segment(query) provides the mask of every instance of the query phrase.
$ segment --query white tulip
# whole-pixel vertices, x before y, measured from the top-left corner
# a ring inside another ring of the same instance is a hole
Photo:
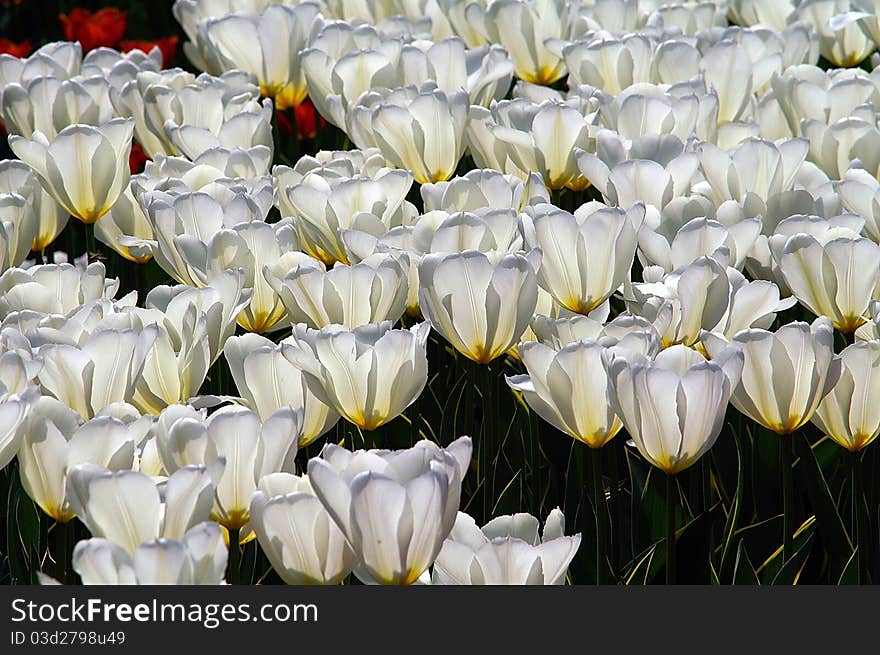
[[[341,532],[315,494],[306,476],[300,477],[278,472],[263,478],[251,501],[250,511],[252,524],[258,540],[274,569],[285,582],[292,585],[313,584],[337,585],[357,566],[357,559]]]
[[[829,125],[841,119],[859,114],[869,102],[876,105],[880,97],[877,87],[867,73],[858,69],[833,69],[826,71],[811,65],[802,65],[786,69],[782,75],[774,75],[772,82],[773,92],[792,134],[800,136],[801,132],[801,122],[805,119],[814,120]]]
[[[582,175],[576,164],[576,150],[593,150],[593,122],[598,104],[596,100],[575,99],[570,101],[548,100],[536,104],[521,98],[493,103],[489,109],[473,106],[470,111],[470,125],[468,129],[468,144],[477,166],[495,169],[527,179],[531,172],[541,173],[547,187],[554,190],[565,187],[574,190],[584,190],[590,182]]]
[[[816,315],[830,317],[835,327],[843,332],[853,332],[866,321],[865,314],[880,279],[880,246],[868,238],[835,233],[832,229],[818,237],[805,233],[799,233],[792,236],[778,234],[770,237],[770,248],[788,287],[801,303]]]
[[[317,398],[363,430],[373,430],[397,417],[419,397],[427,382],[428,374],[426,348],[430,325],[422,322],[409,329],[393,329],[390,320],[379,324],[369,324],[349,330],[335,324],[318,330],[309,329],[303,324],[296,325],[291,339],[282,349],[284,356],[302,371],[310,390]]]
[[[421,441],[412,448],[398,451],[349,451],[334,445],[325,446],[321,457],[310,460],[308,468],[309,480],[317,496],[346,538],[360,562],[355,572],[361,580],[383,584],[413,584],[436,558],[453,527],[460,502],[461,482],[470,462],[472,445],[470,437],[461,437],[444,449],[431,442]]]
[[[371,176],[357,174],[353,167],[341,174],[326,166],[313,168],[300,176],[278,167],[273,171],[283,216],[292,216],[296,221],[303,248],[307,253],[329,265],[338,261],[349,264],[340,234],[341,230],[355,229],[379,237],[393,227],[410,223],[418,211],[405,198],[412,185],[413,175],[409,171],[381,169]]]
[[[9,132],[30,139],[39,131],[52,141],[62,129],[74,124],[99,125],[114,119],[114,112],[110,97],[111,89],[109,82],[102,76],[64,80],[49,76],[34,78],[24,86],[14,83],[4,87],[0,101],[0,114]]]
[[[207,322],[206,338],[210,354],[210,364],[214,363],[223,351],[225,342],[235,333],[236,318],[247,305],[251,297],[251,291],[244,287],[244,275],[241,270],[228,270],[209,278],[207,286],[196,288],[185,285],[166,286],[162,285],[152,288],[145,299],[145,307],[163,313],[173,326],[182,325],[186,315],[194,309],[197,314],[204,314]],[[187,338],[176,329],[173,333],[178,341]]]
[[[345,127],[350,107],[364,91],[379,87],[392,88],[399,85],[400,72],[397,66],[404,40],[400,38],[384,38],[373,25],[365,24],[355,25],[342,21],[329,21],[318,26],[309,39],[308,47],[300,52],[301,66],[308,89],[308,93],[319,113],[331,123],[341,128]]]
[[[624,139],[649,142],[643,137],[650,136],[672,135],[684,142],[693,134],[703,137],[715,137],[717,130],[718,97],[713,87],[708,91],[691,81],[673,86],[642,83],[628,87],[611,101],[601,103],[599,115],[602,125],[617,132]]]
[[[802,119],[800,123],[803,135],[810,140],[810,160],[818,166],[825,174],[834,179],[840,178],[850,166],[853,159],[859,159],[865,149],[866,144],[875,144],[880,138],[880,132],[877,128],[872,105],[867,106],[868,119],[855,115],[851,115],[829,124],[807,118]],[[865,165],[871,166],[870,159]]]
[[[39,399],[39,389],[32,386],[17,394],[8,393],[8,389],[5,384],[0,384],[0,425],[4,426],[0,430],[0,471],[18,454],[24,437],[26,422],[29,410]],[[0,361],[0,367],[4,363]]]
[[[476,169],[448,181],[423,184],[420,188],[425,213],[435,210],[443,210],[448,212],[473,211],[484,208],[521,210],[526,206],[550,202],[550,197],[541,177],[536,174],[529,175],[526,182],[513,175],[506,175],[491,169]]]
[[[845,172],[836,188],[844,208],[865,218],[864,231],[874,242],[880,242],[880,182],[872,175],[863,169],[851,168]]]
[[[421,215],[412,227],[410,248],[414,254],[463,252],[467,250],[478,250],[485,253],[494,251],[512,253],[522,250],[523,240],[517,228],[517,216],[515,210],[486,208],[468,212],[458,212],[450,214],[440,209]]]
[[[263,95],[272,97],[278,110],[298,106],[307,96],[308,92],[301,67],[300,52],[306,45],[309,33],[316,21],[321,21],[317,3],[305,2],[296,6],[276,5],[269,6],[261,13],[236,13],[208,19],[198,27],[204,41],[225,70],[240,69],[256,77]]]
[[[564,515],[557,507],[548,515],[540,537],[538,520],[527,513],[495,517],[480,529],[469,515],[459,511],[452,530],[436,559],[432,571],[432,584],[477,585],[564,585],[568,567],[580,545],[582,535],[564,536]]]
[[[33,215],[27,222],[33,223],[34,227],[27,227],[22,231],[26,234],[33,229],[34,233],[31,250],[42,251],[57,238],[68,222],[69,215],[42,187],[32,169],[21,160],[2,160],[0,164],[0,196],[7,194],[18,196],[24,200],[27,206],[26,212]]]
[[[795,13],[796,19],[811,24],[819,35],[819,41],[822,56],[837,66],[844,67],[854,67],[871,54],[877,46],[856,22],[832,22],[833,18],[848,11],[850,7],[850,0],[802,0]]]
[[[738,25],[763,25],[775,30],[781,31],[789,22],[789,18],[793,14],[798,3],[793,0],[731,0],[730,5],[731,14]]]
[[[427,81],[418,86],[405,86],[386,93],[372,91],[361,96],[352,108],[347,131],[358,146],[363,148],[374,146],[379,148],[389,165],[399,168],[411,170],[417,183],[435,182],[451,178],[465,149],[465,132],[468,122],[468,95],[463,89],[448,93],[441,91],[433,81]]]
[[[706,218],[698,217],[681,224],[677,221],[663,221],[658,228],[652,229],[646,225],[642,226],[638,233],[640,257],[644,265],[654,265],[662,267],[666,272],[688,265],[702,256],[708,256],[738,269],[743,268],[747,256],[761,232],[762,224],[760,217],[745,218],[729,228],[717,221]]]
[[[200,24],[211,18],[216,18],[239,12],[259,12],[273,4],[285,4],[287,0],[208,0],[175,0],[172,9],[172,13],[182,28],[189,40],[183,44],[184,52],[195,67],[201,70],[208,70],[210,64],[205,60],[210,58],[210,53],[200,30]]]
[[[71,507],[93,536],[106,539],[120,546],[131,556],[142,543],[160,538],[180,540],[192,526],[208,520],[214,493],[214,484],[207,468],[194,466],[176,470],[160,487],[144,474],[133,471],[111,471],[105,468],[89,464],[81,464],[68,470],[66,494]]]
[[[157,434],[159,452],[166,470],[174,474],[180,467],[193,466],[216,467],[218,462],[226,462],[222,473],[216,476],[216,490],[214,494],[212,517],[228,529],[239,529],[241,540],[250,534],[249,517],[250,501],[260,479],[265,475],[281,471],[292,472],[303,413],[290,407],[281,408],[263,422],[253,411],[239,405],[228,405],[219,409],[206,419],[191,412],[181,411],[180,405],[165,411],[170,413]]]
[[[675,137],[648,138],[633,142],[629,152],[624,151],[624,141],[611,130],[600,130],[597,137],[597,155],[579,150],[576,154],[577,164],[580,171],[601,193],[607,204],[628,207],[638,201],[646,205],[646,222],[655,227],[661,222],[661,212],[676,199],[689,194],[700,160],[695,153],[685,150],[682,143]]]
[[[0,317],[6,318],[10,313],[31,310],[45,314],[57,314],[66,315],[80,307],[95,301],[113,298],[119,287],[119,279],[107,279],[105,265],[100,262],[93,262],[83,269],[68,263],[39,265],[26,269],[10,269],[0,276]]]
[[[25,84],[37,77],[46,76],[54,76],[60,79],[67,79],[80,73],[83,57],[82,48],[79,42],[58,41],[48,43],[40,47],[27,58],[18,58],[5,54],[0,62],[0,88],[4,87],[11,83]]]
[[[609,399],[643,457],[654,466],[672,476],[694,464],[713,445],[721,430],[728,402],[743,370],[743,354],[734,348],[718,354],[713,361],[707,361],[695,350],[677,344],[664,350],[651,361],[611,355],[607,364],[610,388]]]
[[[37,378],[44,391],[74,410],[84,419],[91,418],[108,405],[118,402],[131,402],[148,353],[156,338],[157,330],[154,326],[148,326],[139,332],[129,328],[119,329],[99,329],[86,336],[82,344],[78,346],[65,343],[47,343],[40,346],[37,352],[43,362],[43,366]]]
[[[72,125],[61,130],[51,142],[40,132],[35,132],[31,140],[15,135],[9,137],[10,149],[33,169],[45,190],[73,216],[86,223],[93,223],[108,211],[122,193],[130,178],[128,159],[130,151],[134,122],[130,119],[114,119],[95,127],[84,125]]]
[[[730,292],[727,310],[717,324],[709,330],[722,334],[729,339],[742,330],[753,328],[769,329],[776,318],[777,312],[790,308],[798,301],[792,296],[782,300],[779,287],[772,282],[764,280],[749,281],[738,270],[728,267],[727,271]]]
[[[419,267],[419,303],[422,313],[431,326],[464,355],[478,363],[487,363],[502,355],[519,341],[533,314],[537,303],[537,280],[535,271],[540,265],[540,250],[533,250],[525,255],[493,252],[488,255],[473,249],[462,253],[430,254],[423,257]]]
[[[833,329],[829,319],[821,317],[812,323],[794,322],[781,327],[775,332],[759,329],[750,329],[737,333],[730,342],[712,333],[703,334],[702,343],[710,356],[715,357],[730,344],[740,349],[745,359],[741,382],[732,395],[732,403],[742,413],[780,435],[789,435],[810,420],[822,399],[831,391],[841,375],[841,360],[833,351]]]
[[[277,344],[255,333],[231,337],[226,341],[223,350],[238,392],[264,422],[276,411],[287,406],[304,413],[298,441],[299,448],[307,446],[332,428],[340,416],[312,393],[302,372],[282,354],[286,344],[294,344],[294,337],[289,337]]]
[[[824,433],[841,446],[853,452],[859,452],[873,441],[880,433],[880,406],[872,401],[880,385],[880,341],[860,341],[845,348],[840,354],[842,366],[841,377],[829,394],[823,398],[811,420]]]
[[[380,323],[386,320],[396,322],[404,313],[408,291],[409,258],[406,254],[397,255],[375,254],[351,266],[338,263],[331,269],[325,271],[322,264],[315,259],[310,263],[298,263],[289,271],[268,267],[264,271],[265,277],[286,308],[290,324],[304,323],[313,328],[320,328],[335,323],[351,328],[370,323]]]
[[[631,268],[637,245],[637,234],[644,217],[644,206],[635,204],[627,210],[603,206],[596,203],[584,205],[573,214],[546,204],[527,207],[521,217],[521,226],[527,248],[540,248],[543,255],[537,278],[540,285],[563,307],[573,312],[587,314],[602,304],[623,284]]]
[[[529,373],[505,378],[511,388],[522,393],[527,404],[542,418],[566,434],[592,448],[600,448],[613,438],[621,428],[621,423],[607,402],[608,383],[602,367],[602,359],[605,348],[599,341],[574,341],[557,351],[541,343],[529,342],[519,346],[519,355]]]
[[[644,282],[627,284],[625,298],[629,311],[650,320],[661,336],[664,347],[676,344],[693,345],[699,340],[701,331],[718,325],[728,311],[730,299],[730,283],[725,268],[714,259],[705,256],[666,275],[658,267],[645,269],[643,273]]]
[[[113,99],[118,112],[135,120],[135,136],[149,158],[153,159],[157,154],[170,155],[182,154],[194,160],[207,149],[217,145],[247,149],[256,145],[272,147],[271,126],[271,102],[259,102],[259,88],[253,84],[252,77],[241,71],[231,71],[219,77],[204,74],[197,77],[178,68],[155,73],[149,72],[140,73],[136,79],[126,84]]]
[[[778,143],[757,139],[748,139],[728,152],[708,143],[701,144],[700,157],[700,168],[705,180],[694,186],[694,192],[708,197],[718,206],[726,200],[734,200],[741,202],[752,196],[766,203],[775,196],[793,188],[796,177],[808,153],[809,143],[806,139],[788,139]]]
[[[179,540],[164,538],[148,540],[137,546],[132,554],[112,541],[102,538],[94,538],[78,542],[74,548],[72,564],[74,569],[80,576],[84,585],[218,585],[223,584],[228,554],[221,530],[214,522],[204,522],[193,526]]]
[[[43,397],[34,405],[28,418],[24,439],[18,456],[22,486],[28,494],[46,514],[58,522],[67,523],[76,515],[67,498],[66,482],[69,471],[79,464],[91,464],[113,470],[131,470],[134,464],[135,445],[134,436],[122,421],[107,416],[97,417],[83,423],[80,416],[53,398]]]
[[[536,84],[549,85],[565,75],[565,65],[561,58],[547,47],[546,40],[565,38],[565,3],[560,0],[500,0],[484,6],[480,3],[471,3],[465,7],[465,17],[476,32],[489,42],[504,45],[514,62],[516,77]]]

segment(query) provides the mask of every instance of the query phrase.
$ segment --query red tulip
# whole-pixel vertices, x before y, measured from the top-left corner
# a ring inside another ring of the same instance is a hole
[[[170,66],[175,59],[178,42],[178,36],[173,35],[160,38],[154,41],[144,40],[123,40],[120,45],[122,52],[127,52],[137,49],[147,53],[151,51],[153,47],[158,46],[161,51],[163,59],[163,66]]]
[[[30,41],[14,42],[8,39],[0,38],[0,54],[8,54],[20,58],[26,57],[33,51],[33,47]]]
[[[114,7],[107,7],[93,13],[89,10],[77,7],[68,14],[59,15],[65,37],[69,41],[80,41],[84,53],[102,46],[111,47],[116,47],[124,35],[126,28],[126,13]]]
[[[319,117],[311,100],[307,97],[300,105],[294,108],[294,111],[297,123],[299,140],[315,138],[317,133],[318,121],[322,127],[326,126],[326,122],[323,117]]]
[[[143,172],[146,163],[148,159],[141,145],[135,142],[132,146],[129,157],[129,166],[131,174],[137,174]]]

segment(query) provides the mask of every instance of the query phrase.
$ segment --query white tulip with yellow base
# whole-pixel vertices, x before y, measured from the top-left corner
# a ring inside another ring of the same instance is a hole
[[[842,447],[852,452],[859,452],[875,440],[880,432],[880,404],[875,401],[880,390],[880,341],[860,341],[845,348],[840,354],[842,366],[841,376],[828,395],[823,398],[811,420],[824,433]]]
[[[466,147],[465,132],[468,122],[469,101],[467,92],[461,89],[447,93],[439,89],[434,81],[426,81],[417,86],[413,85],[397,88],[389,92],[372,91],[363,95],[352,107],[347,130],[354,142],[361,148],[377,146],[390,166],[412,171],[415,181],[420,184],[447,180],[453,176]]]
[[[413,181],[413,173],[403,170],[388,170],[382,161],[383,167],[372,175],[358,172],[355,166],[345,166],[343,170],[335,170],[328,166],[316,167],[301,175],[296,171],[273,169],[278,196],[278,203],[283,215],[295,219],[304,251],[328,265],[338,262],[350,263],[340,232],[351,229],[367,233],[378,238],[394,227],[409,224],[417,214],[416,208],[405,199]]]
[[[285,473],[276,473],[261,478],[258,489],[252,497],[250,511],[252,525],[258,540],[274,569],[285,582],[292,585],[312,584],[337,585],[354,569],[358,562],[341,531],[314,492],[307,476],[300,477]]]
[[[76,514],[68,501],[66,483],[68,472],[80,464],[93,464],[112,471],[131,470],[134,464],[135,446],[134,434],[119,420],[105,416],[95,418],[83,424],[80,416],[53,398],[43,397],[36,402],[30,414],[18,458],[22,485],[26,492],[48,516],[60,523],[68,523]]]
[[[471,106],[468,133],[468,144],[477,165],[486,168],[496,168],[505,173],[514,174],[526,181],[532,172],[539,172],[548,188],[556,190],[567,188],[577,191],[585,189],[590,183],[577,166],[577,151],[594,150],[593,122],[598,106],[597,99],[576,97],[569,100],[547,99],[537,104],[525,98],[515,98],[494,103],[487,109],[477,106]]]
[[[70,215],[42,187],[32,169],[25,162],[13,159],[0,161],[0,194],[14,194],[22,197],[28,205],[35,224],[35,232],[31,249],[35,251],[42,251],[56,239],[68,222]]]
[[[345,537],[360,562],[354,573],[364,582],[393,585],[411,584],[417,581],[434,561],[453,527],[459,506],[462,480],[469,466],[472,450],[470,437],[461,437],[444,449],[431,442],[423,440],[410,449],[394,451],[378,450],[352,452],[334,445],[326,445],[320,457],[310,460],[308,468],[309,480],[315,493]]]
[[[14,153],[33,169],[45,190],[71,215],[85,223],[94,223],[110,209],[122,193],[130,178],[129,159],[134,123],[132,119],[114,119],[96,127],[78,124],[63,128],[51,142],[40,132],[35,132],[31,140],[11,134],[9,144]]]
[[[499,357],[519,341],[533,315],[538,300],[536,270],[540,265],[541,250],[534,249],[527,254],[506,254],[502,251],[492,251],[488,254],[473,250],[457,253],[441,253],[425,255],[419,266],[420,291],[419,304],[425,318],[454,348],[475,362],[485,364]]]
[[[640,453],[647,461],[667,474],[674,475],[689,467],[711,448],[720,433],[730,397],[740,378],[743,366],[743,356],[738,350],[731,348],[719,354],[715,360],[709,361],[692,349],[677,344],[662,351],[653,360],[614,353],[606,360],[610,387],[609,399]]]
[[[637,234],[644,217],[644,205],[634,205],[627,210],[591,203],[581,207],[573,214],[546,204],[527,208],[521,216],[521,226],[527,248],[540,248],[543,254],[540,268],[537,273],[540,285],[551,294],[562,307],[576,313],[587,314],[605,302],[624,282],[632,265],[638,243]]]
[[[466,6],[464,15],[470,27],[486,41],[503,45],[508,51],[514,62],[516,76],[520,79],[537,84],[549,85],[566,75],[565,65],[560,56],[547,48],[546,40],[567,38],[566,5],[562,0],[498,0],[485,6],[481,3],[471,3]]]
[[[298,411],[302,410],[303,418],[298,441],[299,447],[307,446],[332,428],[339,419],[338,413],[320,400],[310,390],[302,371],[283,355],[283,350],[287,344],[295,344],[292,336],[276,344],[267,338],[254,334],[246,334],[239,336],[232,336],[225,343],[223,351],[238,392],[254,412],[264,421],[279,409],[289,406]]]
[[[724,267],[712,258],[703,256],[692,263],[667,274],[658,267],[648,267],[643,272],[644,281],[639,283],[626,283],[624,296],[629,311],[652,322],[661,337],[663,347],[678,344],[692,346],[699,341],[701,331],[717,326],[728,313],[730,300],[730,281]]]
[[[855,67],[876,49],[876,42],[869,36],[870,31],[862,28],[857,21],[847,20],[846,14],[850,13],[852,6],[847,0],[806,0],[800,3],[794,15],[795,19],[810,24],[816,31],[819,37],[820,51],[823,57],[837,66],[844,68]]]
[[[250,537],[249,514],[250,501],[260,479],[265,475],[279,471],[292,472],[303,412],[287,407],[282,408],[263,421],[252,411],[240,405],[227,405],[217,410],[206,419],[194,412],[181,411],[180,406],[169,407],[170,415],[157,435],[159,452],[166,469],[171,473],[185,466],[200,466],[215,467],[219,461],[225,464],[217,478],[211,516],[228,530],[238,530],[242,540]]]
[[[701,340],[708,354],[714,359],[731,344],[741,350],[744,356],[744,364],[741,382],[732,395],[732,403],[741,412],[767,428],[781,435],[789,435],[809,421],[823,399],[832,389],[840,377],[842,364],[839,357],[834,354],[834,336],[832,324],[828,318],[820,317],[811,324],[796,321],[783,326],[774,332],[760,329],[750,329],[739,332],[729,342],[715,333],[704,333]]]
[[[793,236],[775,235],[770,238],[770,247],[784,280],[795,297],[814,314],[831,318],[835,328],[845,333],[852,333],[867,320],[865,316],[880,277],[880,246],[868,238],[837,234],[833,229],[818,237],[808,234],[800,233]]]
[[[276,106],[279,110],[298,106],[308,95],[305,78],[301,67],[300,52],[307,44],[309,34],[316,20],[321,20],[317,3],[305,2],[296,6],[270,5],[261,13],[239,12],[208,19],[200,26],[199,31],[212,55],[219,61],[225,70],[240,69],[255,76],[264,95],[273,98]]]
[[[427,382],[428,374],[426,348],[430,327],[428,323],[420,323],[409,329],[393,329],[390,320],[379,324],[368,324],[351,330],[335,324],[315,331],[302,324],[294,326],[293,334],[282,350],[285,357],[302,371],[309,389],[317,398],[362,430],[373,430],[397,417],[419,397]]]
[[[634,332],[623,331],[619,337],[600,332],[594,339],[579,339],[555,349],[542,343],[529,342],[519,346],[519,355],[529,373],[505,378],[512,389],[522,393],[527,404],[542,418],[564,433],[594,449],[601,448],[616,435],[622,426],[620,420],[608,403],[608,381],[603,362],[610,352],[623,353],[629,352],[650,358],[660,350],[660,340],[649,324],[642,323]]]
[[[527,404],[542,418],[564,433],[592,448],[600,448],[613,438],[621,428],[621,423],[607,402],[607,377],[603,374],[602,357],[605,348],[597,341],[578,341],[567,345],[558,351],[537,342],[529,342],[519,346],[520,357],[528,370],[528,374],[508,377],[507,381],[511,388],[522,393]]]

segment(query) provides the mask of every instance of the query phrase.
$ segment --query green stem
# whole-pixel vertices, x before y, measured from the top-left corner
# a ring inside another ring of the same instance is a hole
[[[229,553],[227,569],[227,582],[231,585],[235,585],[239,584],[240,576],[240,563],[241,557],[240,536],[240,528],[231,528],[229,531]]]
[[[612,572],[616,572],[623,557],[623,517],[621,485],[621,478],[619,470],[620,460],[618,454],[619,446],[622,442],[619,438],[615,438],[608,445],[608,450],[610,457],[610,480],[609,505],[613,518],[611,525],[611,556]]]
[[[864,487],[862,471],[862,451],[855,451],[850,454],[851,460],[852,523],[852,534],[858,546],[859,566],[859,583],[867,582],[868,561],[870,552],[867,536],[868,532],[868,518],[866,514],[866,505],[864,497]]]
[[[606,552],[605,507],[604,488],[602,476],[602,448],[589,448],[590,454],[592,474],[593,503],[596,527],[596,584],[601,585],[606,583]]]
[[[68,524],[59,522],[56,522],[53,530],[54,534],[55,550],[55,559],[56,565],[55,576],[58,581],[62,583],[69,583],[70,575],[70,554],[71,546],[68,539],[69,535]]]
[[[793,554],[793,550],[794,492],[792,471],[793,465],[793,435],[780,435],[780,466],[782,474],[783,506],[783,562],[787,561]]]
[[[485,467],[483,480],[484,488],[484,520],[489,520],[494,513],[494,507],[498,500],[495,496],[495,472],[492,461],[495,456],[496,444],[496,428],[494,420],[495,411],[494,386],[494,381],[491,364],[482,364],[483,372],[482,384],[483,446],[485,453],[484,463]]]
[[[671,585],[676,583],[676,509],[677,508],[675,482],[675,474],[667,474],[666,479],[666,584]]]
[[[96,254],[96,247],[93,226],[85,223],[83,223],[85,234],[86,251],[88,258],[88,262],[91,263],[94,254]]]

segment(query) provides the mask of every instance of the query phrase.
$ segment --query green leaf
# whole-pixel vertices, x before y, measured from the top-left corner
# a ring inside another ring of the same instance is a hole
[[[732,504],[728,512],[722,540],[723,543],[719,565],[719,577],[726,580],[733,564],[734,553],[733,546],[735,532],[741,511],[745,482],[744,469],[740,436],[735,435],[736,451],[738,467],[737,487]]]
[[[817,529],[832,559],[832,570],[842,571],[851,557],[853,550],[853,543],[838,512],[836,503],[829,489],[824,476],[813,451],[805,436],[801,435],[795,442],[796,451],[800,459],[795,467],[798,471],[817,519]]]
[[[39,568],[39,517],[33,502],[22,489],[17,467],[10,467],[11,482],[7,499],[6,520],[6,553],[12,584],[32,584],[36,582],[36,574]]]
[[[760,581],[756,573],[747,553],[744,540],[740,539],[738,542],[733,573],[733,584],[740,585],[760,585]]]
[[[771,583],[773,585],[796,585],[804,568],[813,545],[813,535],[811,534],[806,540],[784,564],[779,571],[774,577]]]
[[[783,548],[780,544],[776,549],[756,570],[761,579],[763,584],[773,584],[775,579],[791,560],[795,558],[807,542],[812,542],[816,527],[816,516],[811,516],[795,531],[792,541],[794,553],[788,561],[783,561]],[[808,548],[803,557],[810,552]],[[781,541],[781,532],[779,537]]]
[[[859,576],[859,559],[860,555],[858,546],[856,547],[853,552],[849,560],[845,566],[837,582],[838,585],[856,585],[860,583]]]

